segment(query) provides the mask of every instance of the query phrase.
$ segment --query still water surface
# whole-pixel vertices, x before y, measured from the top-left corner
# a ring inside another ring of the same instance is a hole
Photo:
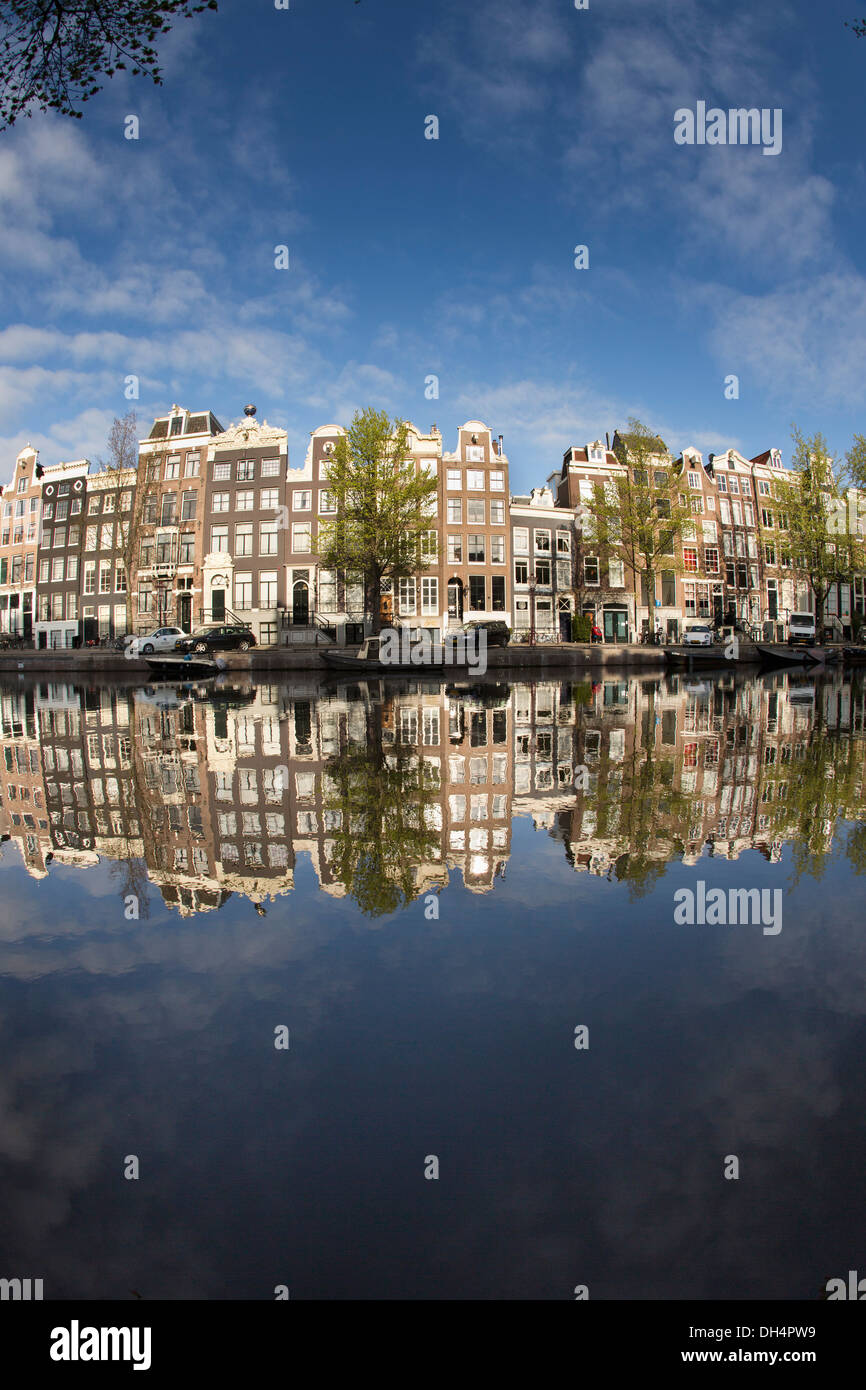
[[[781,675],[745,681],[686,678],[465,687],[413,682],[240,684],[218,690],[19,683],[0,688],[0,1043],[0,1276],[44,1279],[45,1298],[271,1299],[280,1284],[295,1298],[570,1299],[582,1284],[593,1298],[818,1298],[827,1279],[866,1269],[864,1071],[866,1044],[864,693],[860,681]],[[781,926],[677,922],[675,893],[781,889]]]

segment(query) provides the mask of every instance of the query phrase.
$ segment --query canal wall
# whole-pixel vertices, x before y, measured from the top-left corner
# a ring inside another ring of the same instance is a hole
[[[516,646],[487,648],[487,670],[573,671],[663,671],[665,664],[661,649],[642,645],[520,644]],[[0,652],[0,676],[43,673],[55,679],[86,679],[98,675],[124,676],[146,683],[154,679],[145,660],[125,658],[121,652],[103,649],[40,649]],[[228,669],[253,674],[295,670],[313,670],[325,673],[328,669],[319,654],[321,648],[275,647],[223,654]],[[445,673],[464,668],[444,667]]]

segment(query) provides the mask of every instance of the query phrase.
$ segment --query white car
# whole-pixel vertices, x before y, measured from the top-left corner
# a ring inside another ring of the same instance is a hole
[[[174,651],[175,644],[179,639],[189,635],[179,627],[162,627],[149,634],[134,638],[127,648],[127,654],[133,656],[146,656],[157,652]]]
[[[709,646],[712,645],[713,639],[712,631],[707,625],[701,624],[693,624],[686,628],[683,637],[683,645]]]

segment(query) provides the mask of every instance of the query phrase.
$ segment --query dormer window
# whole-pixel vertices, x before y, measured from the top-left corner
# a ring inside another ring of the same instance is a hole
[[[171,418],[170,429],[170,435],[173,436],[181,435],[183,432],[184,419],[182,415],[178,415]]]
[[[591,445],[587,451],[588,461],[598,463],[603,462],[603,449],[598,445]]]

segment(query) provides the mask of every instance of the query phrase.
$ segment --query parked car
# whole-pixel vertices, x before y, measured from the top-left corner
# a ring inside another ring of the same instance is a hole
[[[507,646],[510,640],[511,630],[503,620],[477,620],[464,623],[464,630],[467,632],[484,630],[487,635],[487,642],[489,646]]]
[[[175,642],[174,650],[180,652],[205,652],[211,650],[247,650],[256,645],[255,635],[249,627],[242,624],[212,624],[196,629],[192,634],[182,637]]]
[[[684,630],[683,641],[683,645],[710,646],[713,642],[713,636],[711,628],[705,624],[691,624]]]
[[[157,652],[174,651],[178,640],[187,636],[183,629],[176,626],[162,627],[144,636],[134,637],[130,645],[130,654],[147,656]]]
[[[788,634],[787,641],[789,646],[799,643],[814,643],[816,639],[815,617],[809,613],[791,613],[788,623]]]

